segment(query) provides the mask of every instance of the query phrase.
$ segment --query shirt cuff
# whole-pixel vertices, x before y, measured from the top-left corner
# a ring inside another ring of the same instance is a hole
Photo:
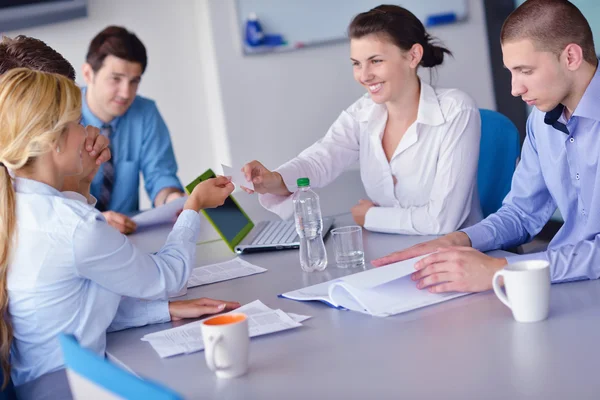
[[[200,233],[200,221],[201,221],[199,213],[189,209],[187,210],[183,210],[179,216],[173,228],[174,231],[178,228],[186,228],[192,231],[193,236],[192,239],[195,243],[197,241]]]
[[[169,302],[164,300],[158,300],[154,301],[148,301],[146,304],[148,319],[148,323],[151,324],[162,323],[171,321],[171,318],[169,310]]]
[[[154,189],[150,191],[149,196],[151,198],[153,206],[156,199],[156,197],[160,191],[166,188],[176,188],[182,192],[185,193],[185,192],[178,178],[174,176],[164,176],[157,179],[152,185]]]
[[[494,244],[494,236],[490,229],[481,223],[479,223],[464,229],[459,230],[460,232],[464,232],[469,238],[471,242],[471,246],[479,251],[484,252],[495,249]]]
[[[285,185],[286,185],[287,189],[292,193],[296,192],[298,188],[297,183],[297,179],[301,178],[304,176],[299,176],[298,171],[296,167],[288,164],[285,164],[274,171],[274,172],[278,172],[281,176]]]

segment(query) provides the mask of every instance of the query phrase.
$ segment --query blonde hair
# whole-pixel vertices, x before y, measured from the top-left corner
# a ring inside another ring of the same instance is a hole
[[[10,373],[10,351],[12,340],[12,330],[8,317],[8,304],[7,277],[10,258],[10,247],[13,243],[16,221],[16,196],[8,169],[17,170],[32,164],[36,157],[51,151],[61,136],[66,130],[68,123],[78,120],[81,114],[81,92],[71,80],[60,75],[31,70],[24,68],[16,68],[0,76],[0,164],[0,199],[0,363],[4,377],[2,388],[6,386]]]

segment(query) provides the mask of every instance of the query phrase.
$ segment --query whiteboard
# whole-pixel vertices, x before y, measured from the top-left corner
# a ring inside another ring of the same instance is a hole
[[[288,44],[274,49],[278,51],[290,50],[308,46],[347,39],[347,28],[355,15],[369,10],[379,5],[392,3],[379,0],[236,0],[236,11],[243,46],[247,54],[257,51],[253,48],[246,46],[244,40],[246,21],[250,13],[256,13],[265,33],[272,34],[281,34]],[[406,8],[418,17],[424,24],[428,17],[443,14],[453,13],[459,21],[466,19],[468,15],[468,0],[404,0],[397,2],[392,2]]]

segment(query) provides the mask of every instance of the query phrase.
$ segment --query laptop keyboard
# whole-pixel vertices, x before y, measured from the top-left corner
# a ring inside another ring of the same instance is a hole
[[[294,221],[269,221],[252,241],[250,245],[280,244],[293,243],[296,241],[297,235]]]

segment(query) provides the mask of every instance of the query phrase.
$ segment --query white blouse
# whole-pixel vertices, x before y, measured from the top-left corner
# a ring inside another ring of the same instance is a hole
[[[309,177],[313,188],[323,187],[333,181],[345,170],[359,161],[362,181],[369,198],[377,205],[366,213],[365,228],[374,231],[389,233],[426,235],[445,234],[474,224],[482,219],[476,184],[481,124],[479,111],[474,101],[466,94],[456,89],[435,89],[422,81],[417,119],[406,131],[389,163],[382,147],[382,139],[388,116],[386,107],[373,102],[367,94],[363,96],[340,115],[324,137],[290,161],[275,170],[280,173],[288,189],[293,192],[297,189],[296,180],[302,177]],[[293,215],[291,196],[281,196],[266,194],[259,197],[261,205],[285,219]]]

